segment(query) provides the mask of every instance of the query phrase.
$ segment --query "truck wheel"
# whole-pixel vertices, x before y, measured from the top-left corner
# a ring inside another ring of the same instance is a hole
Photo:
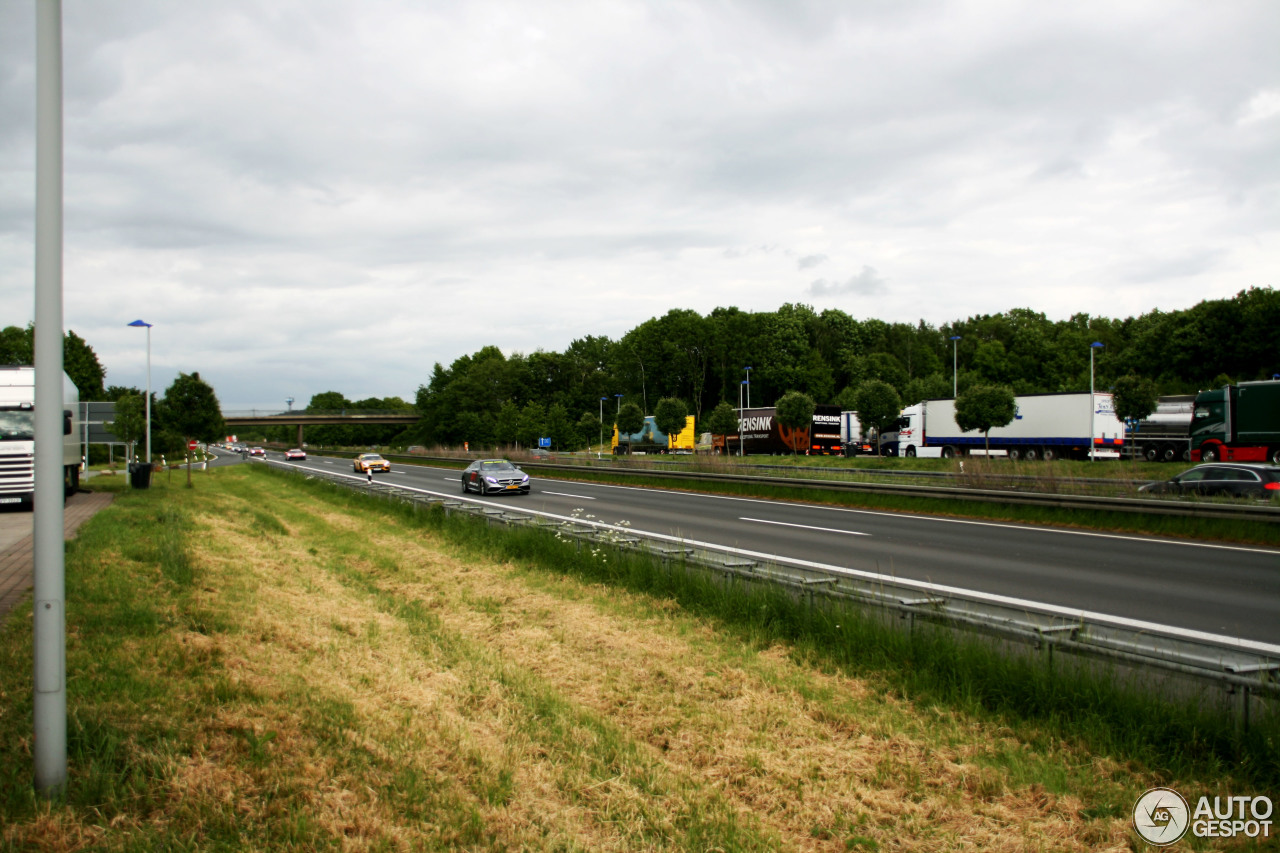
[[[906,449],[905,456],[909,458],[915,458],[917,454],[914,446],[910,446]]]
[[[1159,461],[1164,462],[1173,462],[1177,457],[1177,451],[1175,447],[1169,446],[1163,448],[1159,457]]]
[[[1201,450],[1201,462],[1207,463],[1219,461],[1219,452],[1215,446],[1211,445],[1206,445]]]
[[[949,459],[955,457],[955,451],[953,447],[947,446],[942,449],[941,453],[943,458]]]
[[[1271,463],[1276,465],[1280,465],[1280,447],[1271,449],[1269,456]]]
[[[1043,451],[1043,459],[1046,461],[1053,461],[1056,457],[1056,451],[1051,448],[1045,448]]]
[[[1038,454],[1036,448],[1027,448],[1024,457],[1026,461],[1032,461],[1036,460]]]
[[[79,490],[80,472],[78,466],[67,467],[65,472],[64,485],[64,501],[72,496]]]
[[[1008,458],[1012,461],[1018,461],[1022,456],[1022,451],[1016,448],[1013,448],[1007,451]]]
[[[1158,461],[1160,455],[1159,450],[1156,446],[1146,446],[1143,450],[1143,455],[1147,462],[1152,462]]]

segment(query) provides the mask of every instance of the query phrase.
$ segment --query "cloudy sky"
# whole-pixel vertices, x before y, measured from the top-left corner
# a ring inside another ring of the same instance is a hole
[[[125,324],[140,317],[152,323],[153,388],[193,369],[212,382],[226,409],[272,407],[334,389],[353,399],[414,394],[433,366],[492,343],[512,352],[563,348],[577,336],[620,333],[671,308],[771,310],[788,301],[894,321],[937,323],[1025,306],[1059,319],[1080,311],[1113,317],[1184,308],[1252,286],[1280,286],[1280,5],[1273,0],[1027,3],[884,0],[709,0],[705,2],[414,0],[218,0],[64,0],[65,176],[65,322],[96,349],[112,384],[145,385],[145,334]],[[0,0],[0,326],[33,319],[34,0]]]

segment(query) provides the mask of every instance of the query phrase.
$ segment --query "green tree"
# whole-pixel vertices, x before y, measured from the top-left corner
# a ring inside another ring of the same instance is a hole
[[[556,403],[548,408],[546,422],[546,435],[551,438],[553,449],[562,450],[572,450],[577,449],[578,443],[577,431],[569,416],[568,412],[563,405]]]
[[[901,411],[901,400],[896,390],[888,382],[873,379],[861,384],[855,398],[855,408],[858,413],[860,423],[865,427],[875,428],[877,445],[877,455],[882,455],[881,435],[884,430],[896,422]]]
[[[501,407],[496,417],[495,434],[498,441],[503,445],[509,446],[514,444],[519,440],[520,430],[520,409],[513,401],[507,400]]]
[[[636,403],[626,403],[621,406],[617,413],[617,425],[620,441],[625,435],[628,445],[627,452],[630,453],[630,436],[639,432],[643,427],[645,422],[644,413]]]
[[[126,394],[115,400],[115,421],[104,424],[104,428],[131,446],[137,441],[145,437],[146,427],[145,396],[141,394]]]
[[[672,438],[684,429],[688,415],[688,410],[683,400],[673,397],[667,397],[660,400],[655,407],[654,421],[659,431]]]
[[[1150,416],[1157,408],[1158,394],[1155,384],[1149,379],[1131,373],[1116,380],[1112,388],[1114,409],[1116,416],[1126,423],[1131,430],[1138,422]],[[1136,450],[1132,459],[1139,459]]]
[[[545,435],[546,409],[539,403],[530,401],[521,409],[517,436],[517,440],[525,447],[536,447],[538,439]]]
[[[794,431],[811,426],[816,405],[813,399],[807,395],[797,391],[790,391],[782,396],[777,402],[775,414],[780,425]],[[797,451],[796,442],[792,440],[791,444],[794,456]]]
[[[213,389],[199,377],[197,371],[190,374],[180,373],[159,403],[157,414],[163,429],[183,438],[187,464],[187,486],[191,487],[191,455],[184,443],[193,439],[211,443],[226,433],[226,427],[219,403]]]
[[[739,424],[737,411],[727,401],[722,401],[703,419],[703,425],[705,429],[714,435],[726,437],[724,444],[726,454],[729,453],[727,436],[738,432]]]
[[[599,417],[597,412],[585,411],[576,424],[577,431],[581,438],[581,443],[589,447],[603,440],[603,424]]]
[[[984,435],[984,446],[989,456],[989,430],[995,427],[1007,425],[1012,422],[1016,414],[1016,402],[1014,392],[1007,387],[977,385],[965,391],[956,399],[955,410],[956,423],[962,431],[981,430]]]

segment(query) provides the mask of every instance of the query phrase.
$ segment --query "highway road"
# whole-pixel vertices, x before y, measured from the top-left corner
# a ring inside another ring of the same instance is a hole
[[[579,509],[605,523],[629,522],[631,528],[838,568],[905,578],[1119,620],[1259,642],[1280,647],[1280,550],[1274,549],[865,510],[581,482],[535,477],[532,494],[469,498],[567,517]],[[374,475],[380,481],[451,497],[462,497],[459,470],[396,465],[392,473]],[[291,465],[353,475],[350,459],[314,457]]]

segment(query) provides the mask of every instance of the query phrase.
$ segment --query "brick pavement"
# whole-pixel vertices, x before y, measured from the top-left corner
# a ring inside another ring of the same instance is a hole
[[[12,609],[29,595],[33,582],[33,538],[30,512],[20,513],[11,511],[5,514],[0,525],[0,621],[4,620]],[[70,540],[82,523],[111,502],[114,494],[107,492],[79,492],[66,503],[64,515],[64,537]]]

